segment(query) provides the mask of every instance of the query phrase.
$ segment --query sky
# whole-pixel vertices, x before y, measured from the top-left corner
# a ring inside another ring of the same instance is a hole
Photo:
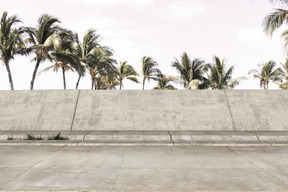
[[[285,26],[277,31],[272,38],[265,35],[261,25],[264,17],[277,7],[263,0],[50,0],[46,2],[37,0],[12,0],[6,1],[0,0],[0,13],[7,11],[10,16],[16,14],[22,21],[22,25],[36,27],[38,18],[45,13],[57,17],[61,22],[61,26],[77,32],[81,40],[88,29],[96,29],[101,38],[101,44],[112,47],[114,51],[114,58],[118,61],[126,61],[134,67],[139,74],[141,74],[141,57],[146,56],[152,57],[158,64],[163,74],[179,76],[176,70],[171,67],[171,63],[185,52],[192,58],[201,58],[208,62],[212,62],[213,55],[226,59],[227,67],[235,66],[233,77],[245,76],[249,79],[242,82],[236,89],[259,89],[259,80],[247,75],[251,69],[258,69],[258,64],[264,63],[273,60],[284,63],[286,58],[284,53],[280,36]],[[15,90],[28,90],[35,64],[31,57],[16,56],[10,63]],[[48,71],[37,76],[34,85],[34,89],[63,89],[62,76],[61,72]],[[0,90],[10,90],[6,68],[0,63]],[[78,77],[76,73],[67,72],[67,89],[74,89]],[[79,89],[90,89],[91,81],[88,74],[80,82]],[[141,89],[142,85],[124,81],[124,89]],[[146,84],[145,89],[150,89],[157,85],[152,81]],[[39,71],[54,63],[45,62],[40,65]],[[270,88],[277,89],[278,85],[271,85]],[[180,85],[176,85],[179,89],[184,88]]]

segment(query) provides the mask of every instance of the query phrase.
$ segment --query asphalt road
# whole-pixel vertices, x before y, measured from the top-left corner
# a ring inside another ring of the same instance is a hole
[[[104,191],[249,191],[288,191],[288,147],[184,147],[162,146],[161,147],[149,146],[107,146],[103,147],[99,146],[71,146],[67,147],[59,146],[0,146],[0,191],[7,191],[28,190],[35,191],[54,190],[59,191],[63,190],[67,191],[71,190]]]

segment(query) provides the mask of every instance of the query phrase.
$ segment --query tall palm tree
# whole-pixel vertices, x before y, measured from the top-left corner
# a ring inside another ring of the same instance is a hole
[[[33,90],[34,84],[35,79],[37,71],[41,62],[45,61],[47,59],[52,60],[50,53],[55,47],[57,41],[61,41],[61,39],[56,35],[55,34],[56,31],[60,29],[61,28],[55,24],[60,23],[60,21],[56,18],[52,16],[45,14],[44,14],[39,18],[38,22],[38,26],[36,28],[32,27],[26,27],[26,31],[28,35],[28,37],[25,41],[30,44],[32,44],[27,50],[32,51],[36,54],[34,59],[36,62],[34,70],[32,75],[32,79],[30,85],[30,90]]]
[[[21,35],[23,32],[23,28],[13,28],[13,26],[17,23],[21,22],[16,15],[8,17],[8,13],[4,12],[2,15],[0,26],[0,59],[3,63],[6,68],[8,75],[11,90],[14,90],[14,88],[11,71],[10,68],[10,61],[15,58],[13,57],[17,54],[24,54],[25,52],[25,45],[22,39]]]
[[[149,82],[151,78],[153,80],[157,80],[157,74],[161,73],[161,71],[155,66],[159,66],[157,65],[159,64],[150,57],[148,57],[144,56],[142,59],[142,71],[143,81],[142,79],[143,87],[143,91],[145,87],[145,84],[146,78]]]
[[[131,65],[127,64],[127,61],[123,62],[120,61],[118,68],[117,66],[116,78],[118,79],[120,86],[120,91],[123,85],[123,80],[126,79],[127,79],[133,82],[138,83],[139,83],[138,79],[137,78],[139,75]]]
[[[180,75],[180,79],[181,79],[184,86],[184,88],[188,88],[191,81],[193,80],[197,80],[202,81],[203,79],[203,69],[205,62],[205,61],[198,58],[197,58],[193,60],[190,58],[186,52],[185,51],[181,57],[181,60],[175,59],[176,60],[172,62],[172,67],[174,67]],[[199,84],[199,88],[206,88],[204,83],[203,82],[200,86]]]
[[[97,77],[99,81],[100,76],[112,71],[115,71],[114,61],[111,57],[112,55],[112,51],[109,47],[101,46],[99,42],[99,36],[94,29],[89,29],[83,38],[83,42],[81,44],[80,42],[77,33],[75,38],[76,42],[75,46],[76,54],[80,61],[80,64],[76,70],[78,72],[78,76],[79,76],[76,84],[76,88],[77,90],[81,77],[83,77],[87,71],[88,71],[91,77],[92,85],[91,84],[91,89],[96,89]]]
[[[227,71],[226,67],[226,63],[224,58],[222,61],[216,56],[214,56],[213,59],[213,63],[211,64],[206,64],[205,69],[207,76],[207,78],[205,78],[212,90],[219,89],[231,89],[238,85],[239,85],[240,81],[246,79],[245,77],[240,77],[232,79],[232,75],[234,68],[234,66],[231,66]]]
[[[154,89],[161,90],[176,90],[176,89],[172,84],[171,86],[170,82],[174,82],[178,80],[176,78],[172,76],[168,76],[161,74],[163,73],[158,73],[160,74],[157,74],[157,79],[158,83],[156,87],[154,87]]]
[[[265,90],[269,88],[268,86],[270,81],[275,82],[282,82],[281,76],[283,73],[282,69],[280,68],[276,68],[276,62],[272,60],[271,61],[261,64],[257,65],[259,66],[259,70],[254,69],[250,70],[248,74],[253,74],[254,78],[259,78],[260,82],[260,86],[262,89],[262,86]]]
[[[73,47],[74,39],[74,35],[71,31],[62,29],[54,33],[57,35],[61,38],[60,42],[58,41],[55,46],[55,50],[52,51],[51,55],[54,62],[54,63],[38,73],[41,73],[47,71],[51,69],[54,71],[58,72],[58,69],[62,69],[63,83],[64,89],[66,89],[66,80],[65,73],[66,71],[70,71],[74,72],[74,70],[79,68],[80,62],[79,58],[75,55],[75,50]]]

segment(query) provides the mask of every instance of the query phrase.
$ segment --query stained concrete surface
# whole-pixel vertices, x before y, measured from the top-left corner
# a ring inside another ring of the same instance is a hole
[[[69,90],[63,91],[57,90],[50,90],[48,91],[0,91],[0,130],[50,130],[48,131],[57,130],[64,130],[68,131],[71,130],[77,98],[78,98],[78,90]]]
[[[230,108],[233,119],[234,124],[237,131],[288,131],[288,123],[287,119],[288,113],[288,96],[287,91],[277,90],[268,90],[264,91],[254,90],[239,90],[235,91],[231,90],[226,91],[226,93]]]
[[[233,124],[224,91],[187,91],[183,90],[171,91],[158,91],[152,90],[146,91],[122,90],[120,91],[81,91],[80,94],[73,126],[73,130],[159,130],[190,130],[199,131],[208,130],[213,131],[217,130],[234,131]]]
[[[19,146],[15,147],[11,146],[0,146],[0,190],[4,191],[9,190],[32,190],[36,191],[41,190],[83,190],[106,191],[225,191],[288,191],[288,147],[163,147],[146,147],[142,146],[134,147],[51,147],[45,146],[37,147]]]

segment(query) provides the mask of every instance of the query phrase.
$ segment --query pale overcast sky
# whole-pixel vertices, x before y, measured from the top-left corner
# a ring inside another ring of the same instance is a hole
[[[285,62],[285,57],[280,39],[281,30],[274,35],[272,40],[263,33],[261,26],[264,16],[273,10],[274,6],[264,0],[167,0],[51,0],[47,1],[31,0],[1,0],[0,14],[7,10],[9,15],[17,14],[26,26],[36,26],[39,15],[46,13],[57,17],[62,21],[62,26],[78,33],[81,38],[88,29],[93,28],[101,35],[101,43],[113,48],[115,52],[114,56],[117,60],[126,61],[135,67],[138,73],[141,73],[141,57],[150,56],[158,62],[163,73],[169,75],[178,75],[171,66],[171,62],[185,51],[193,58],[202,58],[210,63],[214,55],[227,59],[227,64],[236,66],[233,77],[246,76],[250,79],[242,82],[237,89],[259,89],[259,81],[249,77],[248,72],[259,64],[273,59],[278,62]],[[30,82],[35,63],[30,61],[32,58],[16,56],[11,63],[11,68],[15,90],[29,89]],[[34,89],[63,89],[62,74],[50,71],[36,77]],[[0,90],[10,90],[6,69],[0,64]],[[74,89],[78,77],[75,73],[67,72],[67,89]],[[91,82],[88,73],[85,78],[80,81],[79,89],[90,89]],[[141,85],[124,81],[124,89],[142,89]],[[44,63],[38,68],[41,70],[52,63]],[[147,83],[147,89],[152,88],[156,83]]]

